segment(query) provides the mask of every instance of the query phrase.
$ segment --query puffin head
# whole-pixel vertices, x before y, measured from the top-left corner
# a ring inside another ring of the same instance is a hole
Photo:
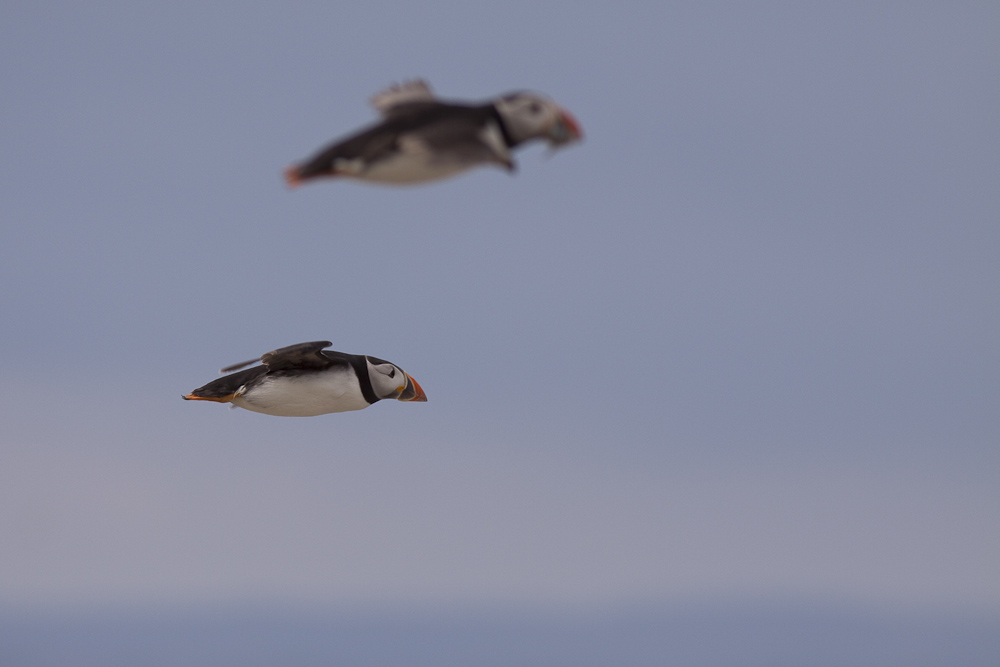
[[[427,402],[427,398],[423,390],[415,380],[395,364],[373,357],[367,356],[366,358],[370,379],[374,393],[381,399],[394,399],[402,401]]]
[[[545,140],[550,146],[554,148],[580,140],[582,136],[582,131],[576,119],[567,111],[548,98],[531,92],[515,92],[502,97],[494,103],[512,140],[517,144],[536,138]]]

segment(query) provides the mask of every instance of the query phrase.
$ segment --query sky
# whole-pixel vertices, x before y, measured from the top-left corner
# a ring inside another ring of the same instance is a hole
[[[203,609],[248,604],[287,608],[601,610],[663,605],[847,607],[871,612],[1000,618],[1000,90],[1000,9],[991,3],[818,3],[530,2],[200,3],[6,3],[0,25],[0,342],[8,351],[0,383],[0,606],[16,616],[94,609]],[[442,98],[482,100],[519,88],[544,92],[577,116],[586,140],[551,155],[540,145],[519,150],[517,174],[484,168],[441,183],[399,189],[334,180],[286,189],[281,170],[376,117],[367,98],[391,83],[422,76]],[[285,345],[329,339],[336,350],[388,358],[419,380],[428,403],[381,402],[362,412],[284,419],[179,399],[225,366]]]

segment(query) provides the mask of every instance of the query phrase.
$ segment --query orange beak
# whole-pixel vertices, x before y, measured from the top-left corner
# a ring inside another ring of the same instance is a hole
[[[563,143],[575,140],[580,140],[583,136],[582,130],[579,123],[569,112],[564,109],[560,108],[560,116],[562,123],[568,131],[569,139],[566,139]]]
[[[427,400],[426,396],[422,388],[417,381],[408,374],[406,374],[408,385],[404,390],[398,399],[402,401],[419,402],[426,402]]]
[[[582,131],[579,124],[573,116],[566,109],[559,108],[557,116],[549,128],[545,137],[550,146],[554,149],[581,139],[582,137]]]

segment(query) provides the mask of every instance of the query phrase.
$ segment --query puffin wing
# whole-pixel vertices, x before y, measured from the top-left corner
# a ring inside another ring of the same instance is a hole
[[[513,166],[501,130],[498,136],[490,136],[490,130],[498,121],[493,105],[473,106],[444,102],[435,97],[429,85],[422,78],[391,86],[373,96],[370,101],[386,121],[380,127],[383,139],[390,135],[393,139],[391,149],[406,149],[407,143],[417,142],[446,160],[473,164],[487,162],[500,163],[509,169]],[[367,155],[358,156],[370,160],[390,148],[389,144],[370,139],[365,146]]]
[[[322,362],[322,357],[316,355],[320,350],[333,344],[328,341],[316,341],[289,346],[266,353],[260,357],[228,366],[220,370],[220,374],[230,373],[259,362],[264,364],[270,370],[276,370],[286,368],[320,368],[326,366]],[[297,362],[301,359],[301,364]]]
[[[514,167],[502,128],[491,105],[475,107],[456,105],[441,105],[440,110],[421,127],[415,130],[409,135],[426,146],[428,150],[442,161],[472,164],[491,163],[499,164],[512,171]],[[407,134],[402,134],[401,142],[408,139]]]
[[[417,79],[399,84],[395,84],[371,97],[370,102],[377,111],[384,116],[390,116],[408,108],[417,108],[411,105],[424,106],[427,102],[434,103],[438,102],[429,85],[423,79]]]
[[[324,354],[321,350],[332,345],[331,341],[314,341],[287,346],[261,355],[260,361],[267,367],[268,371],[291,370],[322,369],[338,364],[338,361]]]
[[[322,353],[323,349],[333,344],[328,341],[318,341],[298,344],[282,348],[266,353],[259,358],[226,367],[220,371],[228,374],[197,389],[183,398],[190,400],[209,400],[221,402],[229,402],[244,387],[266,376],[273,371],[322,369],[338,365],[346,365],[350,363],[346,355],[336,352]],[[259,361],[262,365],[240,370]]]

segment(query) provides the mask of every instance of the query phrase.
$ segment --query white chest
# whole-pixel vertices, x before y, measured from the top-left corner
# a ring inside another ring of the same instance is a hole
[[[362,409],[370,405],[363,397],[356,375],[351,371],[339,370],[330,372],[293,376],[269,377],[243,394],[234,398],[231,403],[248,410],[278,416],[309,416]]]
[[[474,165],[437,161],[420,156],[414,156],[402,154],[390,159],[381,161],[371,167],[360,177],[366,180],[384,183],[398,184],[417,183],[442,179],[456,175]]]

